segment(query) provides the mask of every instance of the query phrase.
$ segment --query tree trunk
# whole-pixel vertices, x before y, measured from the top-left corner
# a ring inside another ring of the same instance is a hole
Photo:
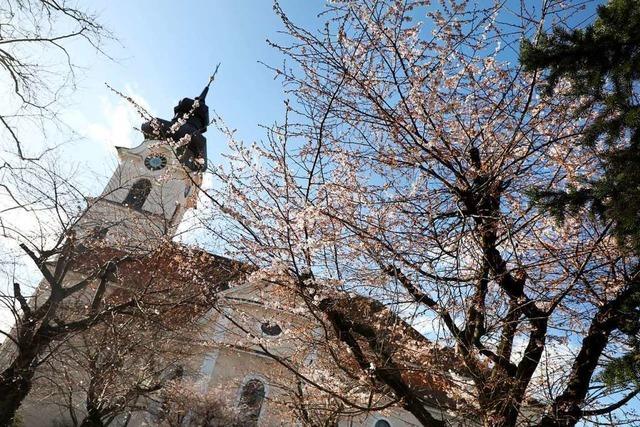
[[[518,391],[518,387],[508,385],[514,381],[507,375],[501,376],[495,375],[481,391],[481,396],[479,401],[483,414],[483,426],[488,427],[512,427],[516,425],[522,398],[521,394]]]
[[[32,388],[32,384],[36,369],[36,361],[41,349],[51,343],[52,339],[48,329],[42,328],[34,332],[33,325],[34,322],[28,321],[24,321],[21,329],[17,328],[20,332],[17,342],[23,343],[16,351],[16,356],[12,362],[0,375],[0,427],[10,426],[22,402],[26,397]]]
[[[95,410],[97,411],[90,411],[90,412],[84,419],[80,425],[80,427],[104,427],[104,423],[102,421],[99,411]]]
[[[80,427],[104,427],[104,424],[102,420],[103,412],[100,403],[96,400],[94,392],[95,390],[95,376],[93,376],[91,381],[89,387],[87,394],[87,398],[85,404],[87,411],[87,415],[84,419],[80,425]]]
[[[27,396],[32,386],[32,380],[35,373],[33,367],[23,368],[18,367],[25,360],[20,360],[13,364],[3,372],[0,378],[0,427],[4,427],[11,426],[17,411],[25,397]]]
[[[493,412],[491,411],[486,414],[483,421],[483,425],[487,427],[512,427],[516,425],[517,420],[519,413],[517,409],[514,407],[505,410],[497,411]]]

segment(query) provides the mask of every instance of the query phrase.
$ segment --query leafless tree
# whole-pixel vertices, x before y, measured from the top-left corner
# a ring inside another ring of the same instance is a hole
[[[0,5],[0,80],[9,90],[0,112],[0,127],[3,136],[9,144],[7,148],[21,159],[36,158],[42,153],[25,146],[26,135],[33,137],[37,130],[44,131],[53,124],[60,125],[58,107],[59,100],[75,88],[78,59],[74,57],[73,43],[80,41],[102,53],[103,40],[112,38],[109,31],[97,20],[96,16],[66,0],[9,0]]]
[[[65,341],[40,369],[33,390],[34,399],[59,405],[62,413],[67,413],[72,424],[76,426],[108,426],[117,420],[122,421],[138,414],[147,413],[151,401],[158,398],[164,387],[184,374],[183,363],[194,356],[194,351],[200,349],[197,331],[202,326],[187,319],[175,324],[155,317],[123,315],[119,314],[105,320],[91,329],[84,331]]]
[[[220,400],[214,390],[203,393],[198,384],[193,382],[176,380],[167,385],[163,391],[163,400],[162,409],[158,416],[160,423],[172,427],[177,427],[187,425],[193,425],[209,427],[220,427],[224,426],[237,427],[248,425],[243,418],[243,414],[229,408],[228,403]]]
[[[44,159],[24,161],[21,167],[5,168],[3,176],[3,196],[9,200],[0,218],[0,226],[4,259],[21,250],[36,268],[41,280],[33,292],[11,271],[5,272],[6,286],[0,292],[3,309],[12,314],[13,327],[0,329],[4,339],[1,356],[2,368],[0,372],[0,425],[8,425],[33,385],[34,376],[41,366],[59,361],[60,352],[69,355],[73,347],[84,340],[96,342],[116,324],[131,326],[121,332],[142,342],[155,331],[150,325],[163,326],[164,318],[184,316],[174,324],[189,324],[189,315],[199,311],[194,309],[205,298],[200,282],[190,290],[166,283],[171,276],[166,270],[169,265],[179,266],[178,258],[186,263],[180,270],[186,275],[192,266],[184,255],[178,257],[172,244],[159,235],[154,247],[133,246],[125,231],[120,233],[120,240],[105,239],[101,229],[95,231],[89,222],[82,223],[101,199],[97,198],[87,207],[85,197],[70,178],[57,169],[58,161],[46,163]],[[131,226],[134,234],[137,222],[132,218],[127,224],[102,222],[102,228]],[[88,352],[86,361],[101,362]],[[96,335],[87,335],[89,330],[99,326]],[[94,382],[107,381],[99,376],[93,376]],[[130,357],[125,347],[117,350]],[[131,321],[125,321],[124,315],[131,316]],[[156,267],[148,271],[143,265]],[[146,221],[144,215],[138,215],[141,221]],[[129,384],[129,389],[135,389],[135,384]]]

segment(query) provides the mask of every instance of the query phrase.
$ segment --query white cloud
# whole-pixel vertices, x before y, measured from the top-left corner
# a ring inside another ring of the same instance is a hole
[[[104,96],[100,97],[101,114],[98,116],[102,119],[94,122],[86,121],[81,131],[84,135],[90,139],[100,143],[104,147],[111,151],[116,146],[132,147],[140,139],[139,132],[134,129],[139,128],[142,119],[135,106],[127,100],[115,94],[110,97]],[[123,93],[132,99],[147,112],[153,115],[153,112],[144,97],[134,91],[130,85],[126,85]]]

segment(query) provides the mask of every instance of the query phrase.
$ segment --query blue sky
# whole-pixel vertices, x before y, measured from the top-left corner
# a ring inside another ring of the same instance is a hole
[[[82,138],[63,147],[62,151],[71,163],[77,163],[90,179],[84,178],[89,195],[99,193],[116,165],[114,145],[138,145],[143,137],[132,129],[141,122],[131,106],[108,89],[105,83],[137,99],[154,114],[163,118],[171,118],[173,107],[181,97],[198,95],[217,63],[221,65],[215,84],[209,95],[208,104],[218,112],[230,127],[236,129],[239,139],[249,142],[263,138],[266,132],[258,126],[281,119],[283,95],[281,84],[260,61],[273,65],[281,65],[283,57],[266,43],[266,39],[281,40],[282,24],[274,12],[272,0],[195,0],[179,4],[169,0],[80,0],[80,7],[96,12],[99,21],[109,29],[117,40],[104,42],[103,48],[112,59],[96,53],[89,45],[78,43],[71,51],[73,58],[83,68],[77,79],[78,89],[64,101],[63,118]],[[319,28],[325,20],[316,16],[326,2],[322,0],[281,0],[280,4],[294,22],[308,29]],[[224,137],[211,128],[207,134],[209,159],[215,163],[220,160],[219,153],[227,147]],[[64,139],[62,135],[53,134],[46,143],[53,145]]]
[[[105,50],[113,59],[98,54],[87,46],[78,46],[73,53],[84,69],[78,77],[78,89],[71,98],[65,100],[65,115],[69,124],[84,138],[64,147],[73,162],[77,162],[103,179],[92,180],[91,192],[98,191],[115,166],[114,145],[137,145],[143,138],[130,128],[140,122],[133,109],[107,88],[105,83],[138,99],[155,114],[164,118],[171,118],[173,107],[179,98],[198,95],[217,63],[222,63],[217,78],[208,98],[208,104],[223,116],[229,126],[236,129],[241,140],[250,141],[262,138],[265,132],[258,125],[271,123],[281,117],[283,95],[280,81],[274,80],[273,73],[257,61],[278,65],[283,60],[277,51],[267,45],[266,40],[283,38],[278,32],[282,27],[270,0],[192,1],[179,7],[172,1],[114,1],[101,0],[88,3],[88,8],[96,12],[102,22],[118,40],[104,43]],[[299,23],[307,27],[316,27],[321,21],[316,16],[324,2],[285,0],[280,4]],[[208,135],[210,157],[214,162],[226,145],[223,137],[210,128]]]

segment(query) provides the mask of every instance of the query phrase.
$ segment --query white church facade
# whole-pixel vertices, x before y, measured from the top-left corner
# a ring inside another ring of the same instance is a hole
[[[247,330],[267,343],[278,343],[267,347],[283,360],[303,360],[310,365],[319,356],[313,346],[301,347],[300,343],[288,342],[290,331],[308,327],[308,318],[279,307],[277,300],[283,296],[265,284],[236,282],[233,287],[221,282],[216,299],[226,301],[227,309],[210,310],[203,314],[201,322],[209,343],[196,351],[184,364],[185,376],[195,384],[196,392],[215,396],[226,405],[243,412],[247,426],[300,426],[304,424],[290,402],[290,397],[300,386],[300,379],[275,358],[247,339]],[[118,148],[119,164],[101,196],[90,200],[88,209],[77,225],[78,236],[99,234],[105,245],[117,245],[119,250],[136,252],[149,251],[175,233],[186,211],[195,207],[206,161],[206,141],[202,135],[209,120],[205,102],[206,90],[194,100],[186,98],[176,108],[174,121],[162,121],[142,126],[147,138],[136,148]],[[65,406],[55,401],[56,397],[39,394],[27,398],[19,412],[22,425],[36,427],[74,425]],[[360,412],[337,417],[334,426],[401,427],[421,425],[412,415],[401,408],[391,406],[383,411]],[[162,400],[139,402],[149,409],[115,419],[112,425],[170,425],[162,419]],[[202,252],[200,256],[211,264],[231,265],[233,261]],[[184,426],[195,425],[187,412],[181,422]],[[172,132],[164,138],[149,136],[162,133],[173,127]],[[183,145],[167,143],[167,138],[189,142]],[[446,416],[434,409],[434,416],[441,418]]]

